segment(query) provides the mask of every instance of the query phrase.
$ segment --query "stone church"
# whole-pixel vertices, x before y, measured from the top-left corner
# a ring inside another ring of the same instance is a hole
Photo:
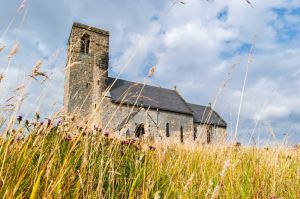
[[[149,139],[156,142],[161,142],[173,144],[179,143],[216,144],[226,142],[227,136],[226,129],[227,125],[220,115],[209,106],[205,106],[188,103],[175,88],[169,89],[114,78],[108,76],[109,56],[109,32],[82,24],[78,23],[74,23],[69,37],[67,55],[67,64],[65,77],[64,96],[64,108],[66,112],[71,113],[75,112],[84,120],[92,121],[92,125],[103,132],[109,132],[121,138],[129,138],[134,137],[142,139]]]

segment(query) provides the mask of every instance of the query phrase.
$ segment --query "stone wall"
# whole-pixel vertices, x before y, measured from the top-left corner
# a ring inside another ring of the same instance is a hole
[[[212,126],[201,124],[196,124],[195,122],[194,127],[196,129],[197,143],[198,143],[202,145],[208,144],[207,141],[207,135],[209,128],[210,126],[211,128],[211,143],[209,144],[215,145],[219,145],[226,144],[227,142],[227,133],[226,128],[216,126]]]
[[[65,83],[64,106],[66,112],[73,112],[77,110],[81,116],[89,116],[93,110],[94,107],[101,97],[103,92],[106,88],[106,83],[108,63],[109,33],[100,29],[90,27],[82,24],[74,23],[70,34],[67,55],[67,68],[65,76]],[[89,51],[85,53],[81,52],[81,40],[85,36],[89,37]]]
[[[103,109],[102,121],[104,125],[101,127],[105,131],[112,132],[116,132],[118,136],[123,138],[128,137],[135,137],[134,133],[136,128],[140,124],[144,124],[146,133],[144,137],[145,137],[151,140],[160,142],[160,141],[172,144],[177,143],[181,143],[180,136],[180,131],[181,125],[183,128],[183,139],[184,143],[189,143],[193,141],[193,116],[189,115],[165,111],[142,108],[140,107],[132,109],[132,106],[126,105],[121,105],[116,103],[112,103],[108,97],[106,97],[103,104],[101,106]],[[170,137],[166,137],[166,124],[169,123],[169,127]],[[128,124],[124,125],[126,120],[128,120]]]

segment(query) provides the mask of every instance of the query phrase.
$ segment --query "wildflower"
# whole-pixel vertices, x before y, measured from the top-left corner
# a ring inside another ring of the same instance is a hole
[[[109,132],[105,132],[104,135],[106,137],[108,137],[109,136]]]
[[[40,116],[38,112],[35,113],[36,120],[39,120],[40,118]]]
[[[71,141],[72,138],[69,134],[65,136],[64,139],[66,141]]]
[[[97,133],[99,130],[99,128],[95,125],[94,124],[94,129]]]
[[[52,123],[51,119],[47,118],[47,126],[48,128],[51,124]]]
[[[156,66],[153,66],[149,71],[147,76],[150,78],[153,76],[156,70]]]
[[[129,145],[130,143],[130,141],[126,140],[121,141],[121,144],[124,145]]]
[[[156,147],[152,146],[149,146],[149,150],[153,151],[156,150]]]
[[[241,143],[239,142],[237,142],[233,145],[236,147],[240,147],[241,145]]]
[[[17,119],[18,123],[21,123],[23,117],[21,115],[20,116],[19,115]]]
[[[20,135],[16,137],[16,141],[18,141],[18,142],[23,140],[24,138],[24,137]]]
[[[60,119],[59,122],[58,120],[55,126],[58,127],[61,123]]]
[[[136,139],[134,138],[129,141],[133,144],[136,142]]]
[[[29,126],[29,120],[26,120],[25,123],[26,126]]]
[[[20,44],[16,43],[11,50],[8,56],[9,60],[10,59],[15,56],[19,48],[19,45]]]

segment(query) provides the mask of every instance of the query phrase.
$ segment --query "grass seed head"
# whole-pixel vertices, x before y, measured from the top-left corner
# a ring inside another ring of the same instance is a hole
[[[16,43],[11,50],[8,56],[9,59],[13,58],[17,53],[19,49],[19,45],[20,44]]]
[[[150,78],[153,76],[156,71],[156,68],[158,67],[154,66],[149,70],[147,77],[148,76]]]
[[[49,78],[45,72],[41,72],[40,70],[41,66],[43,63],[43,61],[38,61],[35,65],[32,70],[32,72],[29,76],[35,79],[36,80],[37,80],[36,77],[40,76],[45,77],[45,78],[44,82],[46,79],[50,79]]]
[[[1,72],[0,77],[0,84],[4,78],[4,76]]]
[[[0,52],[3,51],[6,46],[1,44],[0,45]]]
[[[22,12],[25,8],[26,6],[27,0],[23,0],[20,5],[18,9],[18,13]]]

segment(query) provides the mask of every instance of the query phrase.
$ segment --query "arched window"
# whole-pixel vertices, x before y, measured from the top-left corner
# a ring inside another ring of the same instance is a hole
[[[81,43],[80,52],[83,53],[87,54],[89,53],[90,37],[89,35],[85,34],[81,39]]]
[[[183,126],[181,126],[180,129],[180,140],[182,144],[184,142],[183,131]]]
[[[145,131],[144,124],[140,124],[136,127],[135,132],[135,137],[137,138],[141,138],[145,133]]]
[[[170,123],[166,123],[166,137],[170,137],[169,124]]]

